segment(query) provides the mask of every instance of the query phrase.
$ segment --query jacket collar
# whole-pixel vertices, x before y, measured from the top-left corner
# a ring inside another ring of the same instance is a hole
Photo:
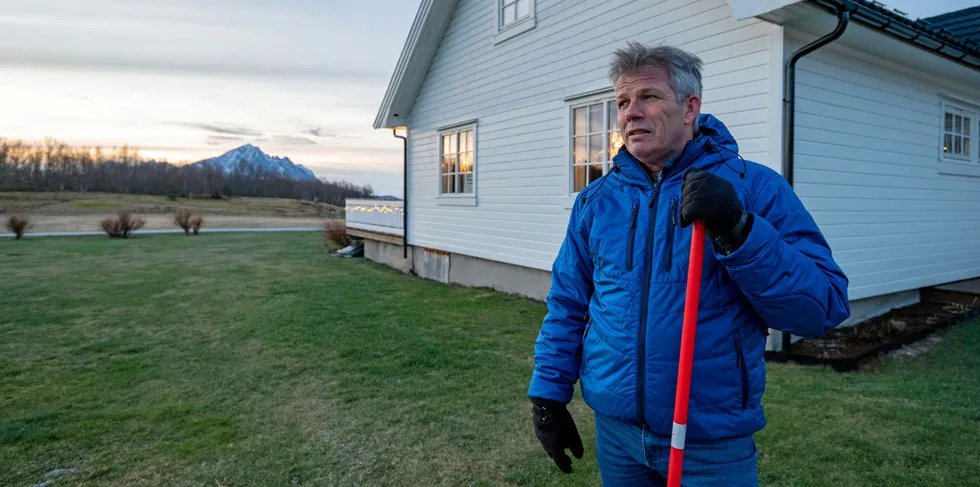
[[[688,142],[680,153],[674,156],[665,163],[660,174],[662,179],[668,179],[677,174],[682,174],[687,168],[692,166],[703,169],[714,164],[723,162],[726,158],[717,154],[723,150],[738,154],[738,146],[731,134],[722,122],[710,114],[700,114],[699,119],[699,130],[694,139]],[[643,164],[630,154],[624,145],[613,159],[613,161],[624,180],[631,184],[642,186],[652,186],[654,181]]]

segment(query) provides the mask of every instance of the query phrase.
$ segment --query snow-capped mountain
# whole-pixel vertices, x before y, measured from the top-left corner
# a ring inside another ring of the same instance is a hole
[[[294,164],[288,157],[284,158],[270,156],[257,147],[250,144],[246,144],[216,157],[196,162],[194,165],[211,165],[220,169],[225,173],[231,173],[238,169],[242,160],[251,168],[260,168],[296,180],[317,180],[313,172],[301,165]]]

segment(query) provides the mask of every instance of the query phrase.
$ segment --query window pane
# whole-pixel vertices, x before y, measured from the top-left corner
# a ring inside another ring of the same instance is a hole
[[[589,162],[602,162],[603,158],[603,137],[600,133],[599,135],[593,135],[589,137]]]
[[[584,135],[586,132],[586,111],[585,107],[583,107],[574,109],[574,135]]]
[[[596,165],[588,165],[589,181],[590,183],[602,177],[602,164]]]
[[[618,128],[618,111],[614,100],[607,103],[607,117],[608,121],[607,128],[609,130],[613,130]]]
[[[517,0],[517,18],[523,18],[529,16],[530,10],[530,0]]]
[[[503,22],[505,26],[515,21],[515,5],[509,5],[504,7],[504,11]]]
[[[472,130],[466,132],[467,135],[465,147],[464,147],[466,151],[472,152],[474,149],[474,134]]]
[[[603,114],[603,104],[597,104],[589,106],[589,133],[593,133],[602,132],[604,123]]]
[[[451,176],[444,175],[442,178],[441,193],[445,193],[449,192],[449,187],[450,187],[449,183]]]
[[[454,153],[453,155],[447,156],[449,170],[446,172],[453,173],[458,172],[457,165],[457,157]]]
[[[450,152],[449,145],[449,141],[451,137],[451,136],[447,135],[442,136],[443,144],[442,154],[447,154]]]
[[[952,146],[952,135],[948,134],[946,134],[944,138],[944,144],[943,151],[948,154],[951,150]]]
[[[963,117],[963,134],[969,136],[970,134],[970,127],[971,119],[968,117]]]
[[[956,134],[962,133],[962,117],[958,115],[955,118],[954,130]]]
[[[946,113],[945,116],[945,131],[950,132],[952,131],[953,121],[953,115],[950,113]]]
[[[958,155],[962,154],[961,138],[957,136],[958,137],[954,137],[954,148],[953,153]]]
[[[445,156],[442,158],[441,173],[444,175],[450,172],[451,172],[450,164],[450,160],[449,156]]]
[[[462,176],[462,184],[463,182],[462,191],[464,193],[473,193],[473,173],[467,173]]]
[[[963,155],[968,156],[970,156],[970,139],[968,138],[964,138],[963,141]]]
[[[453,134],[449,136],[449,143],[448,154],[452,154],[458,152],[457,148],[458,134]]]
[[[587,137],[575,137],[574,141],[573,158],[574,163],[578,164],[587,163]]]
[[[608,133],[608,137],[609,157],[610,161],[616,155],[623,144],[622,138],[620,132],[617,130]]]
[[[460,163],[459,172],[465,172],[472,171],[472,152],[465,152],[460,154]]]
[[[574,178],[573,191],[578,192],[582,190],[586,185],[586,166],[573,166]]]

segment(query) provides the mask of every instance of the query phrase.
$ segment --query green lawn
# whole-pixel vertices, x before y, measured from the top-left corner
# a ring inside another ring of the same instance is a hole
[[[578,396],[572,406],[588,450],[572,476],[561,475],[540,448],[531,430],[525,393],[532,366],[533,341],[545,309],[544,304],[480,289],[454,288],[409,277],[362,259],[344,260],[329,257],[317,234],[153,235],[120,242],[102,238],[38,239],[0,242],[0,485],[31,486],[53,469],[72,469],[54,485],[598,485],[592,420]],[[841,375],[825,369],[770,364],[766,404],[770,425],[758,435],[762,485],[790,486],[975,485],[980,475],[980,325],[954,327],[934,353],[908,362],[886,361],[870,373]]]

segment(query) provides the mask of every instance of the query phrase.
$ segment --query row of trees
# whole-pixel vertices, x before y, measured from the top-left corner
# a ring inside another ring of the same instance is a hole
[[[125,146],[105,153],[101,148],[73,147],[52,139],[47,139],[42,143],[32,144],[0,138],[0,191],[47,191],[100,192],[167,195],[173,197],[218,197],[222,195],[287,198],[329,203],[343,206],[345,198],[360,198],[374,196],[371,186],[359,186],[343,181],[337,182],[324,180],[298,181],[280,176],[264,168],[256,168],[241,160],[236,171],[225,175],[219,168],[206,165],[177,165],[145,160],[137,151]]]

